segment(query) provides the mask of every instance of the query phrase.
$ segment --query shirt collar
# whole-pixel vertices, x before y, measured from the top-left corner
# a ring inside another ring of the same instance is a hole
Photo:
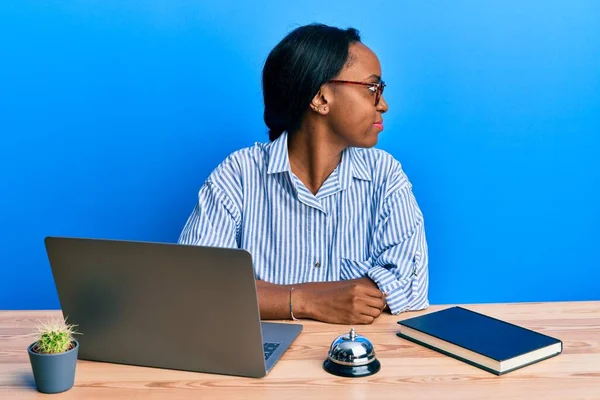
[[[338,167],[338,177],[341,188],[345,189],[349,187],[353,178],[370,181],[371,177],[367,164],[357,148],[350,147],[343,151],[341,161]],[[271,143],[268,152],[268,159],[267,174],[271,174],[285,172],[291,172],[288,150],[288,133],[284,131],[276,140]]]
[[[277,139],[269,144],[268,155],[268,159],[267,174],[271,174],[291,171],[289,159],[287,143],[288,143],[288,134],[285,130]]]
[[[344,156],[348,155],[347,156],[351,171],[352,177],[355,178],[368,181],[371,181],[372,177],[367,164],[363,157],[360,153],[363,151],[360,149],[351,147],[344,150]],[[342,162],[344,161],[342,158]]]

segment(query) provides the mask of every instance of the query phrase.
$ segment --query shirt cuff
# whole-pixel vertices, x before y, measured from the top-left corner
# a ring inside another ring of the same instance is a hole
[[[367,273],[368,277],[376,283],[381,291],[386,295],[385,300],[392,314],[397,314],[410,309],[410,306],[412,294],[412,279],[407,279],[399,280],[393,273],[384,267],[380,266],[376,266],[369,269]]]

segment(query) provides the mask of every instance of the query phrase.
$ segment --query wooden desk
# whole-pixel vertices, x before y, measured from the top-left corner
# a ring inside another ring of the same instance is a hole
[[[338,335],[348,331],[349,327],[304,321],[304,331],[267,377],[260,379],[243,378],[83,361],[78,362],[75,384],[71,390],[55,397],[67,399],[337,399],[475,399],[600,399],[600,302],[569,302],[565,303],[535,303],[467,305],[471,309],[563,339],[564,349],[561,355],[499,377],[399,338],[394,334],[398,329],[395,321],[425,313],[404,313],[399,316],[383,315],[371,326],[357,326],[357,331],[372,341],[382,365],[381,371],[373,376],[355,379],[341,378],[330,375],[321,368],[331,341]],[[26,348],[34,340],[29,335],[36,319],[60,315],[59,311],[0,311],[0,399],[48,398],[35,390]],[[427,312],[437,310],[446,306],[432,306]]]

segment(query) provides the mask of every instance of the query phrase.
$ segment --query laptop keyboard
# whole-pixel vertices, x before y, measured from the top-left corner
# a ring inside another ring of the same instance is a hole
[[[264,348],[264,352],[265,360],[267,360],[275,351],[275,350],[279,347],[280,343],[274,343],[264,342],[263,344]]]

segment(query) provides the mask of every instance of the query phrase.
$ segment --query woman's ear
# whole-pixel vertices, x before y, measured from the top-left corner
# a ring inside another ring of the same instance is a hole
[[[313,98],[311,102],[310,107],[313,111],[318,113],[322,115],[327,115],[330,109],[329,104],[328,98],[330,97],[328,90],[322,87]]]

